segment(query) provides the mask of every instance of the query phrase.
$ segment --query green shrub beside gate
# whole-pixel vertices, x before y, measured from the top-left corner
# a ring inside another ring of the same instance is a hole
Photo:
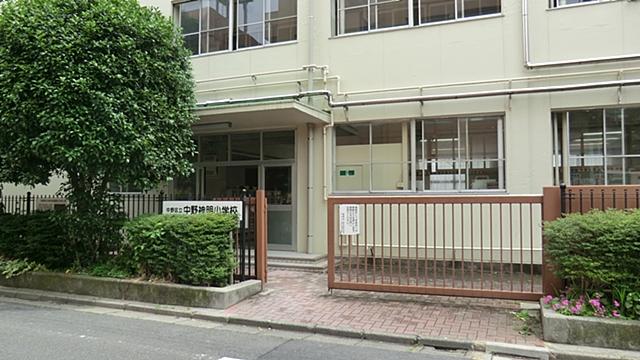
[[[237,217],[232,215],[214,214],[201,214],[188,216],[174,215],[160,215],[138,218],[128,223],[125,227],[127,243],[124,252],[129,254],[131,263],[138,267],[139,272],[146,277],[151,278],[156,277],[183,284],[196,285],[210,285],[223,286],[229,284],[235,265],[235,258],[232,246],[230,233],[238,227]]]

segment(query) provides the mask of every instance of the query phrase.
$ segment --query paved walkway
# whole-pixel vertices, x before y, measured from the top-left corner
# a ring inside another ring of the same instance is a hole
[[[464,340],[491,341],[520,344],[543,346],[543,341],[534,335],[524,336],[518,333],[521,324],[510,312],[520,309],[520,302],[515,301],[434,296],[420,296],[334,290],[333,294],[328,292],[326,286],[326,274],[309,273],[283,270],[270,270],[269,281],[265,291],[240,303],[225,311],[225,315],[235,315],[256,319],[307,324],[315,324],[355,330],[363,330],[396,334],[404,334]]]

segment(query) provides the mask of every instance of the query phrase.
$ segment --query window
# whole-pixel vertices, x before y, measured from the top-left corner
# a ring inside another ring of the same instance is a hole
[[[267,44],[297,40],[297,0],[198,0],[177,4],[178,24],[182,28],[186,45],[194,55],[252,47],[261,46]]]
[[[199,163],[214,163],[242,161],[280,160],[295,159],[295,131],[285,130],[282,131],[271,131],[244,133],[202,135],[198,137],[199,151]]]
[[[338,0],[338,20],[339,28],[338,33],[341,34],[366,31],[391,27],[409,25],[409,0]]]
[[[570,5],[580,4],[585,3],[594,3],[598,2],[613,1],[611,0],[550,0],[550,7],[554,8],[556,7],[560,7]]]
[[[416,0],[418,3],[418,11],[421,24],[453,20],[477,16],[500,13],[501,9],[500,0]]]
[[[502,147],[502,117],[470,117],[468,118],[449,118],[419,121],[416,126],[417,152],[417,191],[439,190],[446,191],[504,189],[504,161]]]
[[[500,0],[336,0],[337,20],[337,34],[345,34],[394,27],[414,25],[454,20],[464,18],[500,13],[501,9]]]
[[[554,176],[556,184],[563,183],[570,185],[607,185],[640,184],[640,107],[592,109],[559,112],[552,113],[554,124]]]
[[[335,130],[335,191],[359,191],[378,192],[401,191],[444,191],[449,192],[505,189],[504,173],[505,163],[502,147],[503,119],[499,116],[474,116],[474,117],[419,120],[402,123],[336,125]]]

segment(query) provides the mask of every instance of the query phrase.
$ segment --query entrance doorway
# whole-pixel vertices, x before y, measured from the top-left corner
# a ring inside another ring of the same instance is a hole
[[[293,250],[293,237],[294,231],[293,227],[294,221],[293,205],[292,179],[292,166],[265,166],[263,171],[264,177],[264,187],[267,199],[268,209],[268,243],[270,248],[274,250]]]
[[[248,196],[255,196],[256,190],[264,188],[268,206],[268,248],[273,250],[296,251],[295,236],[296,232],[295,221],[296,214],[295,191],[295,131],[275,131],[271,132],[205,135],[197,136],[200,152],[196,163],[195,186],[195,197],[203,199],[218,197],[240,197],[245,189]]]

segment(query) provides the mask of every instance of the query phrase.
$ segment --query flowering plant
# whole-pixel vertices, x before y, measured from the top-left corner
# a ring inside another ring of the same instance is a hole
[[[597,292],[590,294],[576,293],[569,290],[556,297],[549,295],[545,296],[542,300],[544,304],[556,312],[565,315],[603,317],[635,319],[638,315],[624,310],[627,308],[623,305],[625,299],[616,298],[615,296],[605,296],[604,294]]]

